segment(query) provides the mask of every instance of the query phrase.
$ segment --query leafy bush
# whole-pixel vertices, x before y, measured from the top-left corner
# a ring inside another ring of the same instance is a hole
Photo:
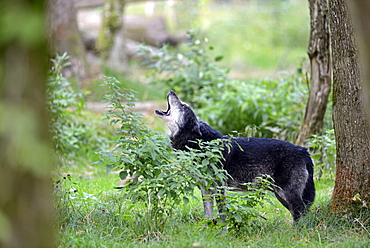
[[[74,90],[71,84],[63,75],[63,68],[69,66],[68,56],[65,52],[63,55],[56,55],[56,58],[51,60],[53,66],[49,72],[47,84],[47,105],[51,118],[50,126],[54,148],[58,154],[68,157],[72,157],[77,158],[76,154],[82,155],[104,148],[108,143],[106,137],[109,136],[101,127],[101,123],[96,123],[93,117],[89,118],[89,114],[83,113],[84,103],[83,94]]]
[[[101,153],[101,161],[106,167],[107,172],[116,167],[121,168],[120,179],[132,178],[129,189],[126,193],[126,197],[133,201],[132,208],[134,208],[134,203],[142,199],[146,205],[147,212],[143,213],[139,212],[124,216],[131,223],[140,223],[140,228],[131,228],[135,233],[140,232],[136,235],[145,239],[159,236],[163,231],[168,216],[168,210],[171,210],[173,202],[167,203],[167,197],[171,197],[177,195],[174,187],[170,189],[162,182],[163,176],[162,172],[170,162],[171,154],[169,140],[162,135],[149,129],[139,114],[132,112],[130,108],[135,105],[131,102],[136,100],[133,92],[127,89],[122,89],[119,82],[114,78],[105,76],[103,85],[107,90],[104,101],[108,101],[111,108],[106,114],[106,118],[111,125],[118,126],[115,144],[111,151],[107,152]],[[182,200],[176,198],[177,202]],[[123,101],[127,102],[123,105]]]
[[[213,47],[206,48],[207,39],[198,39],[190,33],[191,40],[186,45],[188,49],[183,52],[174,52],[166,48],[162,49],[162,54],[154,56],[146,62],[152,70],[154,75],[158,75],[154,80],[162,85],[167,90],[174,89],[182,99],[193,107],[203,121],[207,122],[223,133],[228,133],[235,131],[242,133],[246,132],[246,128],[256,128],[259,132],[254,136],[265,137],[276,137],[293,141],[299,130],[300,120],[303,116],[307,95],[307,79],[301,74],[275,80],[269,79],[244,82],[232,80],[227,77],[228,70],[217,67],[215,63],[223,58],[219,56],[212,60],[208,55],[208,50],[213,50]]]
[[[121,169],[120,176],[121,179],[132,178],[125,191],[125,198],[132,200],[133,207],[139,201],[143,201],[145,206],[146,212],[126,216],[127,219],[134,223],[140,222],[143,229],[141,234],[146,238],[158,237],[162,234],[168,218],[172,213],[174,206],[184,202],[188,202],[188,197],[193,194],[194,187],[200,183],[195,177],[202,178],[203,172],[198,171],[205,168],[205,161],[200,159],[205,156],[200,154],[189,156],[185,155],[185,153],[180,151],[173,153],[170,147],[169,138],[148,128],[140,115],[131,111],[133,105],[132,101],[136,100],[133,93],[129,90],[120,88],[120,83],[115,78],[105,77],[103,85],[107,88],[107,92],[105,100],[110,102],[111,109],[106,114],[111,125],[119,126],[114,148],[110,152],[102,153],[102,158],[100,162],[104,163],[108,171],[117,167]],[[220,159],[222,155],[207,152],[207,156],[214,156],[214,159]],[[120,103],[124,101],[129,102],[124,105]],[[124,89],[125,93],[121,93]],[[208,181],[212,180],[208,177]]]

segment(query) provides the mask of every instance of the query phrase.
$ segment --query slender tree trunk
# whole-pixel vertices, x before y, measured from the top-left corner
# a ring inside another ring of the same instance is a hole
[[[97,43],[97,49],[101,52],[106,64],[111,68],[119,72],[127,72],[127,57],[125,47],[125,37],[123,17],[125,0],[106,0],[104,5],[103,18],[103,23],[99,35]]]
[[[352,21],[349,14],[346,0],[330,0],[330,24],[332,36],[333,78],[333,116],[334,126],[337,148],[337,168],[335,185],[331,205],[332,210],[338,212],[346,212],[370,204],[370,164],[369,160],[370,152],[370,135],[365,116],[364,104],[362,92],[360,66],[357,45],[354,34]]]
[[[66,51],[70,57],[71,67],[71,74],[76,77],[80,81],[91,76],[90,75],[89,66],[86,59],[86,52],[78,29],[76,13],[73,0],[50,0],[48,9],[49,19],[48,21],[51,49],[54,53],[64,54]]]
[[[7,15],[8,24],[0,26],[0,31],[2,35],[0,45],[0,162],[1,166],[0,181],[0,247],[54,247],[54,229],[52,225],[53,219],[51,194],[50,171],[52,165],[51,152],[49,146],[48,121],[45,104],[45,90],[47,66],[47,56],[46,52],[47,44],[43,33],[45,20],[44,15],[44,1],[32,1],[20,0],[16,1],[16,6],[14,0],[6,0],[1,3],[3,15]],[[8,32],[10,24],[12,32]]]
[[[310,14],[311,21],[310,26],[311,31],[309,40],[308,53],[310,59],[311,69],[311,84],[310,93],[303,122],[301,128],[300,132],[296,141],[296,144],[301,145],[313,134],[317,134],[322,130],[324,117],[326,110],[331,87],[331,67],[330,44],[330,38],[327,0],[309,0]]]

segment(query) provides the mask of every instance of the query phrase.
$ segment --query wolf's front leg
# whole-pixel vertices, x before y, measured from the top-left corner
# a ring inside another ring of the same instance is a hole
[[[201,189],[203,203],[204,209],[204,213],[205,219],[213,219],[213,215],[214,199],[214,191],[209,189],[210,190],[206,190],[204,186],[202,186]]]

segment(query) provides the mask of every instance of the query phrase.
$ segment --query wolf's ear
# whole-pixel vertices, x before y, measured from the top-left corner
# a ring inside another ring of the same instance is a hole
[[[199,125],[198,121],[194,127],[193,131],[200,135],[201,136],[202,136],[202,132],[200,130],[200,123]]]

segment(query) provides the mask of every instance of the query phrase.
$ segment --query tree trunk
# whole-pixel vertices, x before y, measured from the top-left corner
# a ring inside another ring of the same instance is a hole
[[[328,15],[328,9],[327,0],[309,0],[310,14],[310,28],[311,30],[308,49],[308,54],[310,59],[311,69],[311,86],[310,93],[306,109],[304,120],[302,124],[300,132],[296,141],[296,144],[303,145],[306,139],[310,138],[314,134],[318,134],[322,130],[324,117],[330,92],[331,84],[331,67],[330,44],[330,37]]]
[[[0,25],[0,31],[2,39],[0,43],[0,159],[1,163],[0,184],[0,247],[54,247],[54,229],[52,225],[53,219],[51,193],[50,172],[52,163],[48,130],[48,121],[45,104],[45,90],[47,66],[47,56],[46,52],[47,44],[43,33],[45,20],[44,15],[44,1],[34,1],[18,0],[14,6],[14,0],[4,0],[1,5],[3,15],[7,15],[6,19],[9,23],[5,25]],[[10,24],[12,32],[8,32]]]
[[[78,29],[76,13],[73,0],[50,0],[48,8],[49,20],[48,19],[51,50],[55,53],[64,54],[66,51],[70,57],[71,67],[71,74],[77,78],[79,82],[84,79],[90,77],[89,67],[86,58],[86,54],[84,46]]]
[[[370,164],[369,160],[370,150],[370,136],[365,114],[361,83],[360,66],[357,45],[354,34],[352,21],[349,16],[347,4],[345,0],[330,0],[330,24],[332,36],[333,84],[333,118],[337,151],[337,168],[335,185],[331,205],[331,209],[336,212],[345,212],[360,208],[370,203]]]
[[[356,29],[355,29],[359,42],[360,50],[362,55],[360,59],[361,59],[363,67],[362,68],[364,80],[363,79],[364,95],[365,103],[367,114],[368,120],[370,120],[370,24],[369,26],[370,20],[370,1],[353,0],[349,2],[352,12],[352,16],[356,25]]]
[[[103,17],[103,21],[101,29],[99,35],[97,45],[98,50],[102,53],[102,56],[106,64],[111,68],[119,72],[126,72],[127,68],[127,56],[125,50],[125,36],[123,18],[124,5],[125,1],[123,0],[106,0],[104,6]]]

